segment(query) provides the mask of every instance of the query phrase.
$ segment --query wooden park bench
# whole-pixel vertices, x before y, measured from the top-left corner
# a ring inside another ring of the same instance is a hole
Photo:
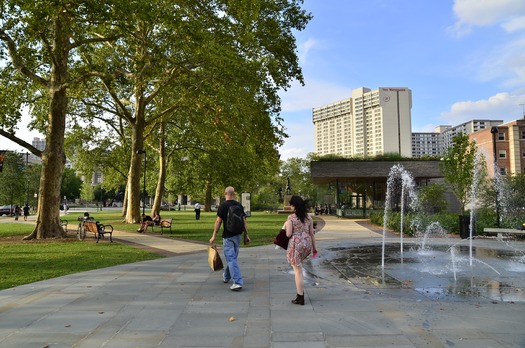
[[[170,235],[172,232],[172,226],[173,218],[169,219],[165,219],[161,220],[159,225],[156,227],[160,227],[161,229],[161,234],[163,234],[164,228],[169,229]]]
[[[160,224],[151,224],[146,226],[146,230],[151,227],[151,231],[154,232],[154,228],[159,227],[160,227],[161,231],[161,234],[163,234],[164,228],[169,229],[170,233],[172,232],[171,227],[173,220],[173,218],[169,219],[163,219],[158,223]]]
[[[95,233],[94,234],[98,244],[101,237],[104,238],[106,233],[110,235],[109,236],[110,242],[113,242],[112,237],[113,227],[110,225],[104,225],[90,220],[85,221],[81,221],[79,225],[79,229],[77,233],[80,240],[84,240],[87,232]]]
[[[525,230],[514,229],[504,228],[485,228],[482,230],[486,233],[497,233],[497,238],[501,239],[503,238],[503,234],[525,234]]]

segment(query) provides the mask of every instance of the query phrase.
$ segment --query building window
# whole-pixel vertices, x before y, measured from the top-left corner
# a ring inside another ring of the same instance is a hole
[[[505,133],[498,133],[498,140],[505,140]]]
[[[506,150],[499,150],[499,158],[503,158],[502,159],[506,158]]]
[[[521,134],[521,139],[525,139],[525,131],[522,131]]]
[[[506,175],[506,168],[502,167],[500,169],[500,174],[502,175]]]

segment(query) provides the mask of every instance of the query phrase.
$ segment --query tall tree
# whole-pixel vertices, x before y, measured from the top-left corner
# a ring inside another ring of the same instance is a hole
[[[113,31],[115,27],[108,25],[110,19],[118,18],[120,10],[115,6],[119,1],[59,1],[44,0],[36,2],[27,0],[7,0],[1,2],[0,21],[0,59],[6,63],[0,68],[2,79],[0,88],[9,98],[14,107],[6,107],[5,101],[0,105],[1,125],[0,134],[14,141],[42,159],[42,170],[38,200],[38,209],[35,230],[24,239],[63,237],[65,233],[60,224],[59,210],[61,179],[65,163],[64,142],[68,104],[68,91],[81,81],[89,78],[79,54],[81,49],[99,42],[114,40]],[[44,151],[39,151],[16,136],[16,122],[20,117],[20,108],[25,105],[29,106],[36,127],[46,131],[46,147]]]
[[[222,130],[224,143],[233,143],[233,131],[246,136],[246,130],[250,128],[256,129],[281,109],[277,91],[281,88],[287,88],[292,79],[303,80],[296,53],[295,39],[291,30],[302,30],[310,18],[300,7],[301,1],[292,0],[276,2],[272,0],[248,1],[193,1],[161,0],[144,3],[132,3],[128,13],[123,17],[128,35],[112,45],[100,45],[91,57],[92,69],[99,71],[99,82],[107,94],[92,94],[83,98],[84,105],[98,110],[98,119],[106,118],[108,123],[122,122],[126,125],[131,141],[127,190],[127,208],[125,220],[131,223],[139,221],[140,184],[143,150],[148,155],[148,146],[158,146],[153,142],[147,140],[147,134],[155,132],[154,128],[160,118],[167,122],[181,114],[178,110],[190,101],[195,105],[193,116],[211,117],[214,127]],[[248,122],[252,119],[246,115],[264,116],[256,124]],[[248,137],[239,137],[240,141],[233,146],[241,146]],[[274,147],[279,143],[278,136],[269,143]],[[166,98],[167,93],[172,95],[162,103],[155,102],[160,98]],[[265,112],[261,113],[260,105],[264,105]],[[159,168],[164,166],[162,156]],[[212,91],[206,98],[201,95]],[[238,95],[248,97],[243,101]],[[231,146],[231,154],[237,154]],[[187,126],[193,126],[191,119]],[[164,185],[160,180],[158,186]]]

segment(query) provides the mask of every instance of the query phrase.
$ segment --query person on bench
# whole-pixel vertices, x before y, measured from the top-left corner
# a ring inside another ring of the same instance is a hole
[[[154,215],[153,219],[153,223],[155,226],[159,226],[161,221],[161,218],[158,212],[155,212]]]
[[[138,230],[139,233],[145,233],[148,226],[154,224],[153,220],[150,215],[142,214],[142,219],[141,226]]]

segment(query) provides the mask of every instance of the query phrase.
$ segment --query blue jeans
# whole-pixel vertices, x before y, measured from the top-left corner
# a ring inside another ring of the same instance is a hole
[[[224,271],[224,279],[227,280],[233,279],[234,283],[239,285],[243,285],[243,280],[242,275],[240,269],[238,265],[237,259],[239,252],[240,246],[240,242],[242,234],[227,238],[223,238],[223,250],[226,262],[226,265]]]

